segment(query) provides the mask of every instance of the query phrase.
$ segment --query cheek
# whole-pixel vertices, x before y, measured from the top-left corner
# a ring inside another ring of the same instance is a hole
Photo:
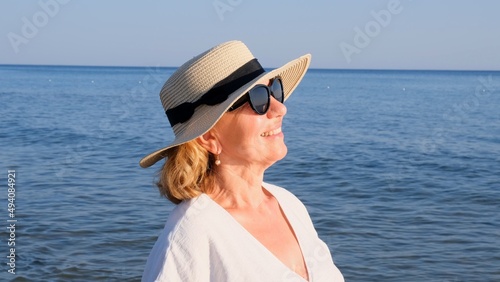
[[[261,144],[260,136],[254,132],[247,129],[239,132],[234,132],[233,147],[239,155],[247,155],[252,153],[260,148]]]
[[[235,127],[230,130],[228,135],[223,139],[221,140],[221,144],[226,153],[229,153],[241,156],[247,156],[249,157],[260,150],[263,145],[262,139],[259,134],[259,131],[254,129],[253,126],[248,126],[246,127]]]
[[[218,127],[219,135],[219,140],[223,149],[227,154],[252,157],[256,152],[260,152],[266,144],[265,139],[259,135],[264,131],[266,123],[266,117],[256,115],[248,104],[245,104],[237,113],[235,110],[235,117],[228,116],[228,118],[221,121]]]

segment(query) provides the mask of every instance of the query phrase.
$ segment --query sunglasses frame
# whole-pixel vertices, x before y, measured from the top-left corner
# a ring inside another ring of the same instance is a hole
[[[258,84],[253,87],[240,98],[230,107],[228,111],[233,111],[244,105],[244,104],[248,102],[255,113],[262,115],[266,114],[270,107],[271,100],[271,96],[272,96],[281,103],[284,103],[285,94],[284,93],[283,84],[282,80],[280,76],[277,76],[273,78],[270,86],[263,84]],[[254,88],[262,87],[266,89],[267,93],[267,100],[266,107],[265,111],[261,113],[261,112],[257,110],[250,97],[250,94]],[[274,93],[271,89],[276,80],[280,81],[280,85],[282,94],[281,101],[277,99],[274,95]]]

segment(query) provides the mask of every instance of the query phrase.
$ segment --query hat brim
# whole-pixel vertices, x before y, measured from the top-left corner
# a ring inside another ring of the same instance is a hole
[[[262,74],[233,92],[225,101],[220,104],[214,106],[202,105],[197,108],[194,114],[186,124],[189,124],[176,137],[172,143],[165,147],[149,154],[140,160],[140,166],[144,168],[150,167],[160,160],[166,157],[166,152],[170,149],[193,140],[209,131],[232,105],[236,101],[245,94],[261,80],[270,79],[280,75],[283,84],[284,92],[284,100],[286,101],[291,94],[296,88],[304,76],[310,64],[311,58],[311,54],[307,54],[291,61],[283,66]]]

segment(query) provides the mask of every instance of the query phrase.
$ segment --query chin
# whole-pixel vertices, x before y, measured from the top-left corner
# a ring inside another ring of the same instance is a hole
[[[274,154],[275,152],[277,158],[276,161],[282,160],[287,154],[288,150],[286,146],[286,145],[283,144],[283,147],[274,151]]]
[[[268,167],[281,160],[286,156],[288,151],[287,146],[283,143],[278,146],[273,146],[267,147],[267,154],[265,157],[267,164]]]

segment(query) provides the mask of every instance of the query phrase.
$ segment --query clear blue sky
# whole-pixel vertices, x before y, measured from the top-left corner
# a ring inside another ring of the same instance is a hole
[[[312,68],[376,69],[453,69],[500,70],[500,1],[496,0],[405,0],[361,1],[319,0],[315,1],[283,0],[266,1],[256,0],[201,0],[195,1],[135,0],[1,0],[0,5],[1,20],[0,31],[0,64],[112,65],[121,66],[177,66],[193,56],[221,42],[236,39],[244,41],[265,67],[276,67],[304,53],[313,53]]]

